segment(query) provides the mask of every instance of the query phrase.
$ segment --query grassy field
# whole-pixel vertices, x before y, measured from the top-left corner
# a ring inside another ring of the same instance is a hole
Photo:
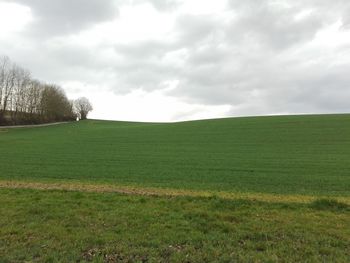
[[[323,115],[319,116],[291,116],[223,119],[164,124],[96,121],[87,121],[40,128],[0,129],[0,262],[220,262],[350,262],[350,115]]]
[[[242,200],[227,200],[214,197],[210,198],[176,197],[172,198],[129,195],[57,191],[19,190],[5,190],[0,190],[0,262],[180,262],[350,262],[350,225],[349,208],[339,203],[327,201],[318,201],[307,204],[274,203]]]
[[[128,185],[198,190],[256,192],[269,193],[350,196],[350,115],[325,115],[323,116],[294,116],[224,119],[167,124],[134,123],[120,122],[89,121],[35,129],[0,130],[0,160],[1,166],[0,179],[35,180],[53,181],[62,180],[71,180]]]

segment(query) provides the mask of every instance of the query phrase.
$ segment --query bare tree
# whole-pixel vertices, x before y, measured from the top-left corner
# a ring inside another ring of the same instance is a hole
[[[2,108],[1,110],[3,115],[7,111],[5,110],[10,110],[12,109],[8,109],[8,105],[11,105],[13,92],[15,86],[15,82],[17,73],[17,66],[15,65],[10,65],[10,67],[5,68],[2,89]]]
[[[6,108],[6,101],[8,96],[7,93],[8,87],[8,83],[9,69],[11,65],[10,66],[10,61],[8,57],[0,57],[0,121],[2,121],[5,112],[4,108]]]
[[[21,121],[24,116],[26,116],[22,113],[28,112],[28,108],[29,92],[29,87],[31,80],[30,72],[22,68],[16,66],[15,71],[16,75],[15,80],[15,84],[12,97],[11,104],[11,109],[13,118],[17,123],[17,121]]]
[[[27,112],[33,117],[35,115],[39,115],[41,112],[41,105],[43,90],[43,86],[39,81],[35,80],[31,80],[28,87],[26,97]]]
[[[79,115],[86,119],[88,112],[92,110],[91,105],[86,98],[82,98],[77,105],[68,99],[63,89],[59,86],[46,84],[32,79],[30,72],[22,68],[11,62],[9,58],[0,56],[0,125],[36,123],[59,121],[65,121],[74,120],[76,117],[74,106],[79,105]]]
[[[87,116],[89,112],[93,110],[92,104],[90,102],[86,97],[82,97],[75,100],[74,105],[77,113],[80,118],[80,119],[84,120],[87,119]]]

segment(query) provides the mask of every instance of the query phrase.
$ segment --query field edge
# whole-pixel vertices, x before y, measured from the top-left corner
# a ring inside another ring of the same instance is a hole
[[[287,195],[263,193],[237,192],[213,191],[205,191],[181,189],[165,188],[146,187],[126,185],[116,184],[109,184],[82,182],[70,182],[66,181],[52,182],[32,181],[26,180],[0,180],[0,189],[21,189],[44,190],[52,190],[73,191],[82,192],[105,193],[116,193],[130,195],[136,195],[168,197],[199,197],[210,198],[214,197],[223,199],[234,200],[242,199],[251,201],[281,203],[298,203],[302,204],[311,203],[318,200],[326,199],[335,201],[350,205],[350,197],[328,196],[297,195],[285,194]]]

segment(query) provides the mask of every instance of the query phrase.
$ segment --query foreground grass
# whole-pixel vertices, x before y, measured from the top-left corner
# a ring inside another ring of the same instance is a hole
[[[319,196],[350,196],[350,115],[326,115],[322,116],[290,116],[224,119],[165,124],[89,121],[51,127],[26,129],[0,130],[0,162],[1,166],[0,179],[4,180],[8,179],[52,182],[73,180],[83,182],[117,184],[144,187],[151,187],[205,191],[248,192],[279,194],[297,194]]]
[[[350,262],[350,213],[349,206],[332,200],[319,200],[303,204],[281,202],[279,203],[242,200],[227,200],[215,197],[208,198],[194,197],[159,197],[115,194],[116,193],[97,193],[12,189],[0,189],[0,262],[83,262],[87,261],[102,262],[167,262],[171,261],[184,262],[230,262],[234,261],[249,262]]]

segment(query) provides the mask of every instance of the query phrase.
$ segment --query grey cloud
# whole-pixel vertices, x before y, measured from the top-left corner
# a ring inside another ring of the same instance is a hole
[[[133,0],[131,3],[134,5],[142,4],[147,3],[152,5],[156,10],[160,11],[164,11],[168,12],[170,11],[174,11],[181,5],[181,1],[177,0]]]
[[[199,103],[209,105],[233,105],[232,113],[249,112],[266,114],[276,112],[309,112],[325,110],[334,111],[346,109],[349,94],[346,90],[350,80],[344,77],[346,71],[349,67],[350,61],[339,68],[328,68],[321,64],[304,67],[305,57],[289,57],[289,53],[313,40],[315,34],[325,26],[338,20],[341,12],[341,5],[330,15],[325,2],[320,6],[308,6],[313,12],[298,20],[294,18],[305,9],[299,3],[287,9],[267,4],[267,1],[256,6],[256,1],[244,2],[240,1],[234,9],[231,19],[223,20],[213,15],[179,16],[176,23],[177,39],[171,44],[163,42],[151,43],[151,42],[117,48],[115,52],[125,54],[125,60],[131,59],[132,63],[127,63],[127,74],[123,81],[128,88],[144,86],[149,90],[161,88],[158,84],[169,79],[179,79],[179,85],[175,90],[169,91],[168,95],[175,96],[191,103]],[[188,56],[185,60],[182,68],[167,64],[162,64],[161,58],[170,52],[178,49],[184,49],[188,51]],[[123,72],[125,65],[117,70]],[[325,83],[332,83],[331,87]],[[324,11],[326,20],[322,15]]]
[[[232,9],[235,13],[232,24],[228,30],[228,38],[232,37],[237,41],[247,42],[250,43],[254,42],[259,45],[262,45],[264,49],[283,49],[307,41],[312,40],[317,32],[322,26],[324,22],[324,17],[320,14],[314,13],[298,19],[295,18],[301,11],[305,10],[303,7],[293,6],[287,8],[272,4],[277,2],[269,1],[248,1],[244,4],[231,1]]]
[[[172,11],[178,7],[179,7],[180,3],[178,0],[150,0],[151,4],[157,9],[161,11]]]
[[[118,44],[114,46],[115,52],[126,59],[133,58],[131,59],[142,61],[140,60],[148,59],[152,57],[156,58],[160,58],[166,54],[166,53],[171,51],[177,48],[175,43],[168,43],[164,41],[154,41],[143,41],[138,43],[132,44]]]
[[[222,34],[224,23],[220,18],[214,15],[187,15],[179,15],[176,22],[176,28],[179,45],[187,45],[191,47],[209,41],[219,41]]]
[[[30,30],[30,34],[34,34],[36,36],[51,36],[75,33],[83,29],[85,29],[97,23],[107,21],[113,19],[118,13],[118,9],[116,5],[116,1],[110,0],[88,0],[90,1],[82,0],[62,0],[58,1],[26,0],[6,0],[9,2],[15,2],[30,7],[35,20],[32,24]]]
[[[348,112],[348,103],[350,96],[350,90],[349,88],[350,78],[346,72],[349,68],[349,65],[343,66],[326,67],[318,65],[318,67],[300,68],[294,68],[284,72],[276,70],[276,75],[272,80],[270,76],[261,77],[262,83],[259,88],[262,92],[258,97],[246,98],[238,108],[233,107],[231,114],[239,115],[245,112],[249,112],[254,115],[255,114],[288,113],[312,113],[317,112],[319,113]]]
[[[262,1],[258,0],[230,0],[224,17],[216,14],[194,15],[179,13],[181,1],[140,0],[132,2],[136,5],[147,2],[152,5],[160,12],[171,12],[176,15],[175,24],[171,34],[154,39],[147,39],[129,43],[99,46],[94,49],[83,48],[81,44],[71,45],[63,42],[56,45],[32,42],[39,49],[33,53],[39,58],[30,68],[45,77],[57,81],[78,81],[106,87],[118,94],[124,94],[140,88],[148,91],[164,89],[164,82],[178,80],[178,86],[166,94],[190,103],[206,105],[232,105],[231,115],[252,115],[276,113],[333,112],[347,111],[350,99],[350,78],[348,73],[350,68],[350,58],[349,45],[325,51],[332,53],[327,55],[315,50],[301,52],[312,42],[319,31],[341,20],[343,24],[342,30],[348,30],[350,21],[347,15],[350,8],[350,3],[346,0],[309,0]],[[113,1],[67,1],[61,1],[17,0],[31,7],[37,20],[44,23],[37,31],[45,31],[52,36],[59,34],[72,34],[101,22],[115,18],[117,8]],[[176,114],[175,118],[186,117],[196,113],[200,109]],[[50,60],[50,68],[39,68],[45,64],[44,55]],[[336,63],[340,57],[342,63]],[[5,46],[0,43],[0,49]]]
[[[261,113],[321,111],[322,107],[326,111],[345,110],[350,95],[347,91],[350,81],[346,76],[346,72],[350,67],[349,55],[345,56],[349,59],[341,66],[337,68],[330,67],[326,64],[316,64],[305,68],[306,57],[296,56],[289,60],[289,52],[293,52],[313,40],[317,32],[326,26],[337,21],[341,16],[343,7],[348,5],[346,1],[338,1],[336,9],[330,2],[322,2],[320,7],[316,4],[306,6],[313,11],[308,15],[298,20],[293,18],[305,9],[300,3],[291,7],[286,9],[280,6],[271,5],[266,1],[232,1],[232,17],[229,23],[213,24],[207,27],[203,26],[211,19],[197,20],[192,24],[182,28],[190,36],[194,36],[201,24],[207,31],[191,39],[191,52],[180,78],[180,86],[175,90],[171,91],[172,96],[179,96],[189,101],[214,105],[227,104],[237,106],[248,111],[255,111],[255,104],[259,105]],[[213,32],[219,32],[216,38],[209,38]],[[221,32],[225,32],[227,38],[217,41],[222,36]],[[304,72],[314,72],[310,76]],[[327,6],[331,8],[333,12],[328,11]],[[342,50],[336,50],[335,56]],[[322,63],[332,63],[328,60]],[[207,45],[203,49],[203,42]],[[325,85],[332,82],[332,86]],[[192,20],[187,18],[188,23]]]

